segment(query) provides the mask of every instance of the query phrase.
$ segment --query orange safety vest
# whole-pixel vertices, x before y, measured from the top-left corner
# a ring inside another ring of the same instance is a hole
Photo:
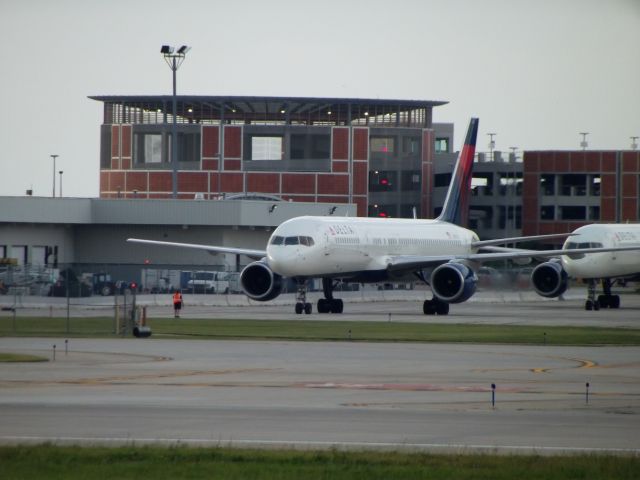
[[[182,301],[182,296],[180,292],[176,292],[173,296],[173,302],[174,304],[183,302]]]

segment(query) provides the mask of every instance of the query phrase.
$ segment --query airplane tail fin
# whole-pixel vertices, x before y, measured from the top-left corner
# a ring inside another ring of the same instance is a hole
[[[468,218],[472,173],[478,127],[479,122],[478,118],[471,118],[467,132],[463,148],[457,160],[441,214],[437,218],[437,220],[443,221],[466,227]]]

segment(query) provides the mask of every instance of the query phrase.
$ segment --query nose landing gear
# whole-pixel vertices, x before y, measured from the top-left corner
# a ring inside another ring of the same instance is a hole
[[[303,280],[298,280],[298,286],[296,299],[295,312],[297,314],[302,314],[303,312],[306,314],[311,314],[312,310],[312,304],[306,301],[307,285],[306,279],[301,279]]]

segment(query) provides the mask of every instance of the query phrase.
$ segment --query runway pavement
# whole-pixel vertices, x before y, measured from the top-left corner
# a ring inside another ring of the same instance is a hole
[[[66,356],[60,339],[34,338],[0,338],[0,350],[51,356],[53,343],[59,344],[55,362],[28,364],[0,364],[0,443],[25,443],[49,441],[60,443],[176,443],[270,447],[292,446],[298,448],[373,448],[442,451],[538,452],[543,453],[598,451],[640,454],[640,347],[575,347],[362,343],[344,343],[168,340],[164,339],[71,339]],[[496,384],[494,409],[491,384]],[[499,307],[487,305],[497,316]]]

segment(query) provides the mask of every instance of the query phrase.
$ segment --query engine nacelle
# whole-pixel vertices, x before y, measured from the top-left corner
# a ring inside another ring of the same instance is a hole
[[[553,260],[541,264],[534,268],[531,275],[531,282],[536,292],[541,296],[551,298],[560,296],[568,289],[568,277],[559,260]]]
[[[240,283],[244,292],[249,298],[259,301],[268,301],[274,299],[281,293],[283,285],[282,277],[272,271],[266,263],[261,261],[256,261],[246,266],[242,271],[240,275]]]
[[[451,262],[439,266],[432,272],[430,284],[433,292],[436,297],[441,300],[448,303],[460,303],[469,299],[476,292],[477,277],[474,271],[462,263]]]

